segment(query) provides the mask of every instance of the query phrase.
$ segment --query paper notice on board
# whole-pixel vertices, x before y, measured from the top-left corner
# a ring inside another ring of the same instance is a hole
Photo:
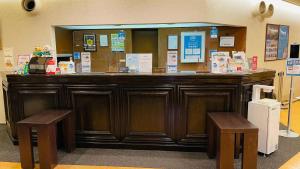
[[[177,65],[178,61],[177,63],[178,53],[177,51],[168,51],[167,56],[167,65]]]
[[[88,73],[91,72],[91,53],[89,52],[82,52],[81,54],[81,58],[82,72]]]

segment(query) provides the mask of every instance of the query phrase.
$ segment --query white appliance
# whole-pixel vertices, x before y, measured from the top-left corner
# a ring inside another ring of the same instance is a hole
[[[253,100],[248,103],[248,121],[249,121],[253,124],[259,128],[258,139],[258,151],[264,154],[270,154],[277,150],[278,150],[279,130],[280,112],[281,108],[281,104],[277,100],[271,99],[260,99],[260,95],[262,88],[264,92],[266,92],[271,93],[274,88],[273,86],[255,85],[253,87],[253,92],[252,99]]]

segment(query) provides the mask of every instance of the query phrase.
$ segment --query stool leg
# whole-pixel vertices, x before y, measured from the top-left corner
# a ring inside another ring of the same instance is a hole
[[[71,152],[75,149],[75,127],[73,117],[74,116],[70,115],[65,119],[63,121],[63,133],[64,143],[66,151],[70,153]]]
[[[242,169],[256,169],[257,167],[257,155],[258,141],[258,137],[257,133],[245,133],[244,136],[243,153]]]
[[[218,141],[217,158],[217,169],[233,169],[234,167],[234,152],[235,134],[233,133],[219,133],[219,130],[218,132],[219,137]]]
[[[34,169],[34,159],[33,152],[32,141],[31,128],[24,126],[18,126],[18,137],[19,143],[20,155],[21,167],[24,169]]]
[[[57,164],[57,154],[56,135],[56,125],[54,124],[52,125],[40,127],[38,129],[38,148],[39,154],[40,168],[43,169],[53,169]]]
[[[216,147],[216,141],[214,140],[216,140],[215,136],[216,132],[215,131],[215,127],[210,118],[208,118],[207,122],[207,126],[208,142],[208,146],[207,153],[209,158],[211,158],[215,157],[216,150],[215,145]]]

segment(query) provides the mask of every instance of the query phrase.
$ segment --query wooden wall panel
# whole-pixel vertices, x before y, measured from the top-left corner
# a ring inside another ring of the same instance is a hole
[[[83,40],[84,34],[94,34],[96,35],[96,39],[97,51],[95,52],[91,52],[92,62],[92,72],[113,72],[118,71],[118,64],[120,59],[125,59],[126,53],[131,53],[132,51],[132,39],[131,30],[124,30],[126,35],[125,44],[125,52],[112,52],[111,49],[111,34],[120,32],[120,30],[83,30],[81,31],[74,31],[74,43],[73,41],[74,52],[84,52],[83,43],[84,45]],[[99,42],[99,34],[108,35],[108,42],[109,46],[107,47],[100,47]]]
[[[139,29],[135,30],[132,30],[132,39],[133,53],[152,53],[153,59],[153,67],[158,67],[158,30],[156,29]]]
[[[209,50],[215,49],[219,51],[245,51],[246,49],[246,28],[242,27],[227,27],[223,26],[225,27],[218,27],[219,32],[219,36],[235,36],[235,47],[223,48],[219,47],[219,38],[217,39],[211,39],[210,37],[210,33],[211,27],[188,28],[167,28],[159,29],[158,35],[159,37],[159,51],[158,66],[161,67],[165,67],[166,65],[167,60],[168,42],[168,35],[177,35],[178,37],[178,70],[204,71],[208,70],[207,65],[207,61],[209,58]],[[181,49],[181,32],[192,32],[194,31],[205,31],[206,33],[206,38],[205,55],[206,63],[183,63],[185,64],[180,63]]]
[[[153,67],[165,67],[167,59],[167,51],[168,35],[178,35],[178,63],[178,70],[207,71],[207,61],[209,58],[209,50],[213,49],[217,49],[219,51],[246,51],[246,27],[234,27],[224,26],[222,27],[218,27],[219,32],[219,36],[235,36],[235,47],[223,48],[219,47],[219,39],[210,39],[210,33],[211,27],[185,28],[162,28],[158,29],[157,37],[158,41],[157,43],[154,42],[150,44],[145,41],[138,41],[139,46],[149,46],[158,44],[158,55],[156,55],[156,51],[153,55]],[[90,30],[74,31],[74,44],[73,42],[74,52],[83,52],[83,34],[96,34],[97,46],[97,51],[92,53],[92,71],[94,72],[98,71],[102,72],[113,71],[111,72],[117,71],[118,63],[118,59],[124,59],[126,53],[132,53],[135,49],[137,52],[141,49],[134,48],[133,39],[133,34],[131,29],[124,30],[126,34],[125,47],[125,52],[111,52],[110,34],[119,32],[121,30]],[[190,63],[180,64],[180,38],[181,32],[192,32],[195,31],[206,31],[206,48],[205,52],[206,58],[206,63]],[[109,47],[99,47],[99,34],[104,34],[108,35]],[[152,46],[150,50],[155,50]],[[143,34],[146,36],[149,34],[145,33]],[[156,34],[151,35],[156,37]]]
[[[73,52],[73,32],[74,31],[65,29],[57,27],[56,26],[55,30],[56,46],[57,54],[72,54]]]

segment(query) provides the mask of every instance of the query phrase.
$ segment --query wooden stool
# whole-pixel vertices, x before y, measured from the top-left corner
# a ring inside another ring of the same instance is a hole
[[[207,125],[208,137],[208,157],[213,158],[217,152],[217,169],[234,169],[234,155],[235,135],[243,134],[244,137],[243,148],[242,169],[257,169],[257,159],[258,137],[258,128],[253,125],[248,121],[240,115],[236,113],[227,113],[220,112],[216,113],[208,113]],[[215,149],[217,145],[217,150]]]
[[[38,145],[39,159],[41,169],[53,169],[57,164],[57,152],[56,137],[57,123],[62,121],[63,125],[64,144],[67,152],[72,152],[75,148],[75,132],[73,116],[71,110],[48,110],[41,113],[36,114],[17,123],[18,127],[18,132],[20,155],[21,165],[23,169],[34,169],[34,160],[32,143],[32,139],[31,128],[37,128]]]

